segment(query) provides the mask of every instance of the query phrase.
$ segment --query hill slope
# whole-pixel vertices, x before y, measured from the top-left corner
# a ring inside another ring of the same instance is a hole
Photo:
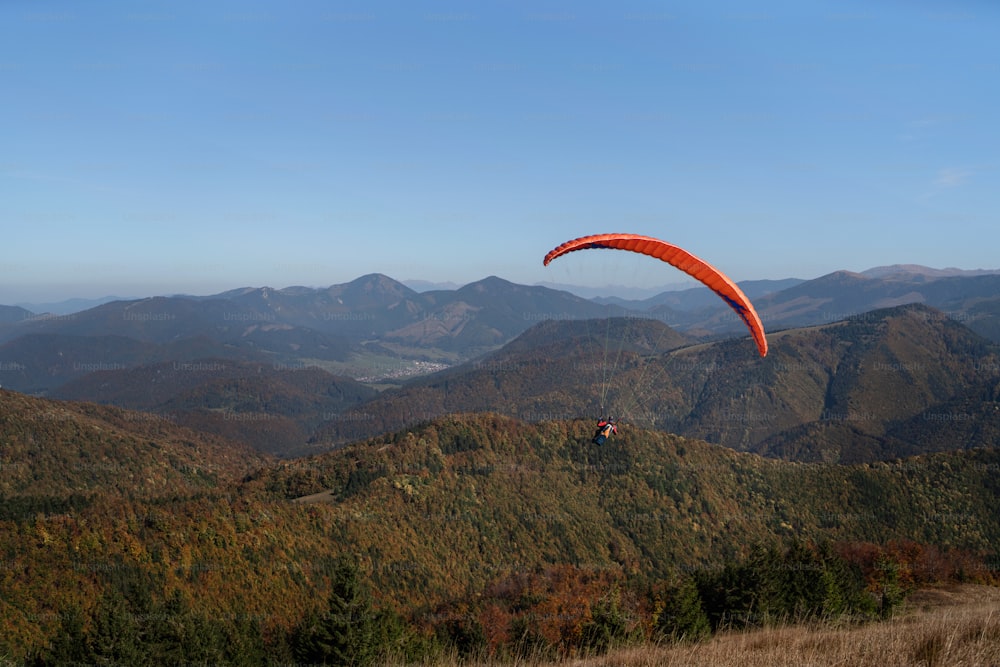
[[[233,360],[262,360],[268,357],[247,341],[234,345],[226,345],[205,337],[187,338],[161,344],[142,341],[119,335],[82,336],[57,334],[28,334],[0,345],[0,378],[4,387],[25,393],[44,395],[56,390],[64,384],[96,372],[122,370],[140,365],[167,361],[180,364],[211,357]]]
[[[436,555],[430,561],[447,564],[459,581],[476,581],[492,572],[539,561],[622,566],[628,571],[666,573],[672,566],[705,564],[722,555],[734,555],[764,535],[824,535],[832,539],[882,541],[896,537],[986,550],[1000,534],[1000,497],[992,497],[1000,452],[991,449],[929,455],[901,462],[858,466],[805,465],[768,459],[660,432],[626,429],[605,448],[592,445],[590,421],[526,423],[497,415],[479,414],[444,417],[420,427],[264,471],[252,484],[276,496],[329,505],[330,511],[344,519],[345,538],[385,560],[406,559],[418,542]],[[959,521],[941,520],[940,506]],[[391,524],[392,536],[379,528]],[[433,576],[450,576],[444,569]]]
[[[932,273],[901,270],[897,272],[860,274],[843,271],[833,273],[757,299],[755,305],[769,329],[812,325],[852,318],[869,311],[907,304],[922,304],[941,311],[980,334],[996,342],[1000,340],[995,334],[1000,320],[1000,276],[994,272],[983,275],[950,275],[946,272]]]
[[[71,495],[88,496],[114,494],[147,498],[191,494],[230,485],[267,460],[242,444],[180,427],[159,416],[84,403],[60,402],[34,398],[0,389],[0,495],[6,498],[45,497],[64,499]]]
[[[605,320],[542,321],[502,348],[479,359],[411,382],[397,390],[386,391],[368,402],[348,410],[316,432],[317,447],[370,437],[448,413],[490,411],[516,416],[531,421],[598,415],[603,407],[619,411],[622,403],[639,404],[652,389],[657,378],[643,372],[642,361],[688,344],[692,341],[654,319],[616,318]]]
[[[626,320],[598,322],[550,322],[539,325],[497,352],[475,363],[412,382],[401,390],[388,392],[346,413],[319,432],[319,442],[340,443],[450,412],[491,410],[529,420],[597,416],[602,407],[632,424],[645,425],[739,449],[805,460],[869,461],[940,449],[993,445],[989,435],[998,425],[992,409],[981,412],[980,428],[960,443],[939,438],[904,439],[902,424],[923,414],[947,412],[947,403],[968,395],[989,395],[1000,378],[1000,359],[994,346],[938,311],[916,304],[869,313],[829,325],[771,333],[769,355],[761,360],[743,338],[692,347],[684,337],[657,322]]]
[[[156,413],[181,425],[247,443],[259,451],[291,457],[304,447],[316,427],[348,408],[377,395],[377,390],[348,378],[335,376],[315,367],[287,367],[280,364],[244,362],[210,358],[184,362],[167,362],[126,369],[95,372],[63,385],[51,394],[54,399],[83,400]]]
[[[315,457],[266,465],[239,485],[215,479],[208,493],[181,479],[167,485],[179,491],[168,496],[140,475],[173,480],[188,471],[171,438],[152,437],[160,422],[149,423],[150,443],[131,437],[102,417],[127,414],[101,408],[99,422],[83,408],[4,394],[3,436],[36,443],[54,422],[61,459],[38,458],[30,472],[46,482],[18,481],[17,493],[96,489],[89,503],[0,517],[5,542],[0,580],[0,618],[10,647],[36,647],[58,629],[63,610],[77,608],[90,617],[115,600],[148,600],[139,610],[175,609],[195,608],[206,618],[257,619],[264,633],[279,635],[326,599],[337,555],[354,554],[382,604],[430,623],[439,604],[471,599],[487,587],[553,565],[569,565],[588,572],[615,572],[649,581],[711,566],[748,552],[754,544],[787,537],[876,542],[899,538],[990,553],[1000,539],[1000,455],[994,449],[930,455],[899,463],[856,466],[805,465],[772,460],[658,432],[629,429],[604,448],[590,444],[590,421],[527,423],[493,414],[457,415]],[[95,480],[78,480],[71,475],[74,461],[97,461]],[[13,472],[26,473],[24,447],[18,447]],[[65,420],[45,416],[64,409]]]

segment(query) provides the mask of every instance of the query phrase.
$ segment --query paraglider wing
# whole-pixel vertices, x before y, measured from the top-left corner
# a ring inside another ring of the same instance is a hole
[[[547,265],[553,260],[565,254],[580,250],[598,248],[617,249],[640,253],[662,260],[683,271],[713,290],[739,315],[750,331],[762,357],[766,355],[768,346],[762,323],[752,304],[739,287],[719,270],[683,249],[655,238],[641,235],[620,233],[591,235],[569,241],[555,248],[545,256],[543,263]]]

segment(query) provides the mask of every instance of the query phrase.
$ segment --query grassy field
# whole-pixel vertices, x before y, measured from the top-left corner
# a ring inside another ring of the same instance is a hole
[[[709,641],[691,645],[646,646],[621,649],[600,657],[567,660],[560,663],[523,660],[513,664],[526,667],[662,667],[779,667],[876,665],[880,667],[919,666],[1000,665],[1000,588],[966,585],[914,592],[903,610],[889,621],[849,627],[793,626],[742,632],[719,633]],[[503,663],[476,663],[500,667]]]

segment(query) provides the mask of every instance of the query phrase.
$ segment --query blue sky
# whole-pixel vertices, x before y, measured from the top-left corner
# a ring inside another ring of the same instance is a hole
[[[678,282],[684,275],[651,260],[602,251],[579,253],[543,269],[541,257],[560,242],[583,234],[624,231],[653,235],[685,247],[739,280],[801,277],[896,263],[1000,269],[1000,10],[985,2],[876,1],[862,2],[432,2],[48,2],[9,0],[0,4],[0,303],[117,294],[211,293],[240,286],[331,285],[377,271],[395,278],[467,283],[493,274],[525,285],[542,281],[654,285]]]

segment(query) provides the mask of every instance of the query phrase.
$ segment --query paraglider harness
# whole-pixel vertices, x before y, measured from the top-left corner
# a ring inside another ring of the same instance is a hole
[[[602,417],[598,422],[597,431],[592,441],[594,444],[601,445],[605,444],[612,434],[617,434],[617,423],[613,417],[606,419]]]

